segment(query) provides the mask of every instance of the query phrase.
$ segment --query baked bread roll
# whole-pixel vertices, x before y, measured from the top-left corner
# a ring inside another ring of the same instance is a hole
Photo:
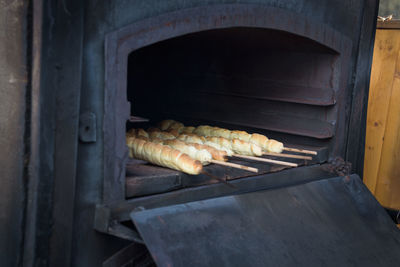
[[[202,144],[190,143],[186,143],[189,145],[193,146],[197,149],[199,150],[204,149],[208,151],[211,155],[213,159],[220,161],[227,161],[227,154],[225,151],[214,149],[216,148],[206,145]]]
[[[171,147],[179,150],[182,152],[187,154],[193,158],[198,160],[205,164],[211,160],[212,158],[216,160],[226,161],[226,152],[220,151],[208,146],[201,144],[190,143],[186,143],[186,140],[195,140],[200,143],[203,143],[202,137],[198,137],[193,134],[187,135],[183,135],[183,141],[176,139],[172,139],[170,135],[161,134],[155,131],[151,134],[151,142],[159,144],[163,144],[171,146]],[[136,135],[136,137],[150,142],[149,138]],[[142,135],[148,135],[143,129]],[[193,148],[187,148],[183,146],[190,146]]]
[[[158,123],[158,127],[163,131],[177,130],[179,134],[180,133],[181,133],[185,127],[184,126],[183,124],[174,120],[164,120]]]
[[[221,150],[227,153],[228,156],[233,156],[233,154],[234,154],[232,150],[226,147],[225,147],[218,143],[211,141],[207,140],[204,144],[212,147],[218,150]]]
[[[192,131],[194,131],[196,127],[190,126],[186,127],[183,127],[182,131],[180,132],[184,134],[190,134],[194,132]]]
[[[243,155],[256,156],[261,156],[263,155],[261,147],[260,147],[255,144],[238,139],[233,139],[232,142],[232,149],[235,153]]]
[[[243,155],[256,156],[262,156],[262,149],[258,146],[249,142],[244,141],[239,139],[234,139],[230,140],[225,138],[219,137],[206,137],[207,141],[212,142],[217,144],[228,151],[232,151],[232,155],[234,153]]]
[[[237,139],[254,144],[259,147],[269,152],[281,153],[284,147],[283,143],[275,140],[269,139],[264,135],[259,134],[255,133],[254,134],[250,134],[245,131],[239,131],[237,130],[231,131],[227,129],[217,127],[213,127],[208,125],[202,125],[193,129],[192,127],[183,127],[182,133],[186,128],[190,128],[190,131],[193,130],[192,132],[200,136],[211,137],[220,137],[231,140]],[[254,147],[253,155],[258,154],[258,149]],[[220,147],[216,149],[220,149]]]
[[[182,123],[174,121],[168,128],[168,130],[176,130],[180,133],[183,130],[184,126]]]
[[[284,147],[283,143],[280,142],[269,138],[267,146],[265,148],[267,151],[276,153],[280,153],[282,152]]]
[[[175,129],[170,129],[172,130],[168,130],[167,132],[175,136],[176,137],[180,136],[179,135],[179,131]]]
[[[158,138],[159,139],[166,140],[175,139],[175,136],[172,134],[167,132],[161,131],[153,131],[149,133],[149,134],[150,139]]]
[[[225,138],[219,137],[205,137],[207,141],[213,142],[218,144],[223,147],[227,149],[232,150],[232,144],[231,140]]]
[[[158,127],[163,131],[167,131],[171,125],[172,124],[176,122],[177,121],[171,120],[165,120],[161,121],[159,124],[158,122]]]
[[[214,127],[212,127],[208,125],[200,125],[202,126],[198,126],[193,132],[194,134],[202,136],[211,136],[211,133]]]
[[[126,134],[126,137],[132,137],[141,138],[145,140],[150,138],[149,137],[148,133],[144,130],[140,128],[141,129],[135,129],[134,128],[130,129]]]
[[[204,144],[205,140],[206,141],[204,137],[193,134],[182,134],[178,136],[177,139],[185,142],[190,143]]]
[[[136,135],[137,136],[141,136],[147,138],[149,138],[149,135],[144,129],[140,128],[138,130],[137,128]]]
[[[147,139],[147,140],[142,138],[142,140],[148,141],[158,144],[163,144],[164,142],[164,140],[158,138],[154,138],[150,140],[151,139]],[[139,136],[138,138],[140,138]]]
[[[262,156],[262,149],[258,146],[249,142],[246,142],[242,140],[236,139],[230,140],[225,138],[212,136],[203,137],[205,136],[197,136],[194,134],[188,134],[186,135],[181,135],[177,138],[182,141],[207,145],[212,147],[215,149],[226,152],[227,156],[232,156],[234,153],[243,155],[258,156]]]
[[[213,127],[212,131],[211,129],[211,134],[210,136],[218,137],[222,137],[228,139],[230,139],[231,135],[231,131],[230,130],[217,127]]]
[[[259,146],[264,149],[266,149],[269,139],[265,136],[260,134],[254,133],[250,135],[252,136],[251,137],[249,141],[250,142]]]
[[[212,159],[212,156],[207,150],[203,149],[197,149],[196,147],[176,139],[174,140],[168,140],[164,141],[164,145],[167,145],[173,148],[178,150],[183,153],[185,153],[191,157],[192,158],[198,160],[204,165],[209,164]]]
[[[251,138],[251,135],[244,131],[240,131],[234,130],[236,131],[231,131],[230,139],[237,139],[247,142],[249,142]]]
[[[188,174],[197,175],[202,171],[202,164],[197,160],[192,159],[191,157],[186,154],[179,151],[168,146],[157,144],[133,137],[127,137],[127,144],[130,149],[130,156],[139,159],[147,161],[160,166],[166,167],[184,172]]]

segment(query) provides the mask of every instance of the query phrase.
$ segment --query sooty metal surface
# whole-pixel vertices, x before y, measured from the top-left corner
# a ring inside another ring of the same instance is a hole
[[[332,266],[396,266],[400,260],[400,233],[388,216],[362,183],[358,176],[353,175],[316,181],[296,186],[211,199],[141,211],[131,212],[131,216],[158,266]]]

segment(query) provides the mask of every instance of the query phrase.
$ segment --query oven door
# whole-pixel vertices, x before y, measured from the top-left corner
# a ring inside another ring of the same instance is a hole
[[[210,199],[131,212],[130,216],[157,266],[339,266],[396,266],[400,261],[400,231],[364,185],[357,175],[320,180],[298,185]]]

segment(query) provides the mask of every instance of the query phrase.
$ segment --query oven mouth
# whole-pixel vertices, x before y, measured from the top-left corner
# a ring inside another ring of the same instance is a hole
[[[137,183],[151,180],[136,174],[144,171],[131,169],[135,162],[129,159],[125,133],[132,128],[154,126],[159,120],[174,119],[188,125],[195,126],[205,124],[254,133],[260,133],[289,145],[321,151],[322,157],[315,160],[312,164],[326,162],[330,158],[343,156],[344,146],[337,142],[346,137],[344,100],[347,76],[346,72],[351,50],[351,40],[326,24],[317,23],[310,18],[283,9],[257,5],[228,4],[185,9],[136,22],[106,35],[105,44],[105,64],[104,149],[104,165],[103,202],[109,203],[140,195],[157,194],[167,191],[129,194],[126,185],[130,177],[139,177]],[[199,185],[205,182],[189,184],[181,181],[190,180],[175,174],[169,178],[174,190]],[[149,119],[149,123],[138,122],[141,118]],[[128,122],[131,118],[135,123]]]
[[[283,142],[289,146],[318,151],[320,155],[311,161],[299,160],[287,160],[301,166],[325,162],[328,156],[330,142],[335,133],[336,110],[337,72],[339,53],[310,39],[278,30],[241,27],[234,27],[227,29],[211,30],[193,33],[162,41],[131,52],[128,57],[127,68],[127,98],[130,103],[133,119],[127,122],[126,129],[156,127],[157,122],[166,119],[175,119],[189,126],[208,125],[263,134]],[[203,175],[191,176],[135,160],[129,160],[126,166],[126,198],[165,192],[182,188],[214,183],[253,176],[250,172],[212,165],[205,167]],[[229,162],[258,168],[260,174],[285,170],[286,166],[268,164],[245,159],[231,158]],[[276,160],[286,160],[279,157],[267,157]]]

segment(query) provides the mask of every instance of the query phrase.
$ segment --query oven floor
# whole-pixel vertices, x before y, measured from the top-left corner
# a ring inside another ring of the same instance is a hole
[[[257,168],[259,169],[259,173],[255,174],[244,170],[223,166],[211,164],[203,168],[203,173],[199,175],[190,175],[177,171],[157,166],[152,165],[146,162],[138,160],[130,159],[126,167],[126,198],[129,198],[154,194],[162,193],[174,190],[208,184],[218,183],[241,178],[280,171],[291,167],[284,166],[249,160],[230,158],[228,162],[236,163]],[[314,156],[312,160],[291,159],[287,159],[275,157],[265,157],[265,158],[281,160],[296,163],[300,166],[311,165],[326,162],[328,155],[326,148],[319,148],[301,147],[307,149],[311,149],[317,151],[318,155]]]

